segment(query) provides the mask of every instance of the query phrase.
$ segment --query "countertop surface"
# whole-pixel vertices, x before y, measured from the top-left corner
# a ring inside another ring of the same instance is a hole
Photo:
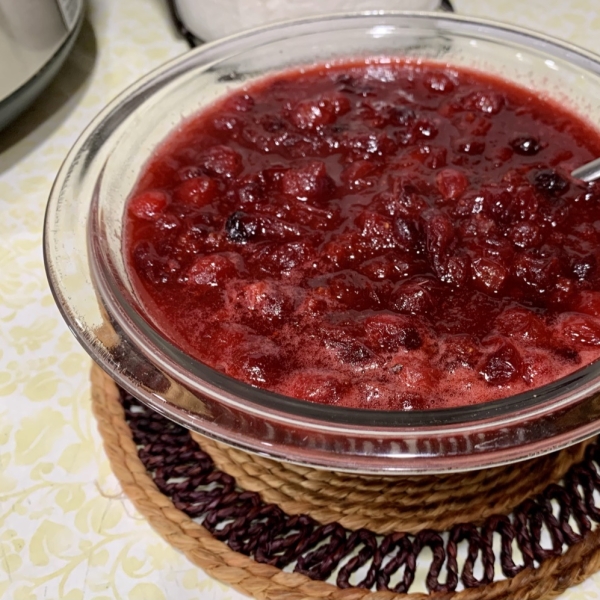
[[[82,600],[242,599],[241,595],[212,580],[161,539],[131,505],[111,473],[91,412],[89,384],[90,361],[61,320],[46,282],[42,253],[43,215],[52,182],[70,146],[97,112],[126,86],[159,64],[187,50],[187,46],[172,29],[163,0],[89,0],[85,23],[71,56],[43,96],[0,136],[0,598],[19,600],[47,599]],[[454,0],[457,12],[510,22],[565,39],[600,54],[600,6],[596,0],[565,1]],[[560,596],[562,600],[600,599],[600,573]]]

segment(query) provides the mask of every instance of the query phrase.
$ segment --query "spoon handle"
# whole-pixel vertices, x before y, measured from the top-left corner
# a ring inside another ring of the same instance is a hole
[[[572,171],[571,175],[575,178],[581,180],[585,182],[591,182],[597,179],[600,179],[600,157]]]

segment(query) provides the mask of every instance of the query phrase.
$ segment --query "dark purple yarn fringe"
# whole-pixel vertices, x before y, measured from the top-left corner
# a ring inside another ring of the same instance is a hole
[[[138,403],[133,397],[121,392],[126,418],[138,448],[139,457],[161,492],[171,499],[176,507],[203,525],[215,538],[224,542],[233,550],[281,569],[294,564],[294,570],[316,580],[327,581],[335,572],[335,582],[339,588],[357,587],[406,593],[414,581],[419,555],[427,546],[432,553],[426,581],[429,592],[455,591],[460,580],[466,589],[486,585],[494,580],[495,555],[492,547],[494,534],[499,534],[501,542],[499,562],[504,576],[510,579],[525,568],[535,567],[550,557],[559,556],[582,539],[600,519],[600,507],[596,506],[593,495],[595,489],[600,492],[600,477],[596,465],[600,465],[600,448],[596,442],[587,447],[584,462],[572,466],[560,484],[551,484],[540,494],[521,503],[510,516],[492,515],[480,527],[467,523],[454,525],[442,538],[441,532],[426,529],[415,535],[399,532],[382,536],[366,529],[351,531],[337,523],[321,525],[308,515],[289,516],[276,505],[263,502],[258,493],[239,490],[233,477],[217,469],[208,455],[200,449],[186,430]],[[468,544],[467,556],[460,568],[457,559],[458,545],[462,543]],[[542,530],[549,532],[551,547],[542,547]],[[520,550],[522,557],[517,565],[514,558],[513,539]],[[479,579],[474,573],[478,559],[483,568]],[[354,574],[361,570],[361,580]]]

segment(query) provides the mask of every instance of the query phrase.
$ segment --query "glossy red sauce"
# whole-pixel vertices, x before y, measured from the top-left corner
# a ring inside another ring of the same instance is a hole
[[[217,102],[174,132],[150,161],[128,203],[124,246],[133,280],[151,322],[176,345],[194,357],[231,376],[263,388],[315,402],[378,409],[425,409],[485,402],[543,385],[583,366],[600,356],[600,187],[571,180],[569,171],[600,154],[600,135],[561,107],[504,81],[460,69],[398,61],[368,62],[313,67],[268,78]]]

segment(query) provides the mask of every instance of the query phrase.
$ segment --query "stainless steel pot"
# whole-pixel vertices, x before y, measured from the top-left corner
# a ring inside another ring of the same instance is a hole
[[[41,92],[60,68],[73,44],[81,24],[83,12],[83,0],[0,0],[0,129],[4,127],[30,104]]]

